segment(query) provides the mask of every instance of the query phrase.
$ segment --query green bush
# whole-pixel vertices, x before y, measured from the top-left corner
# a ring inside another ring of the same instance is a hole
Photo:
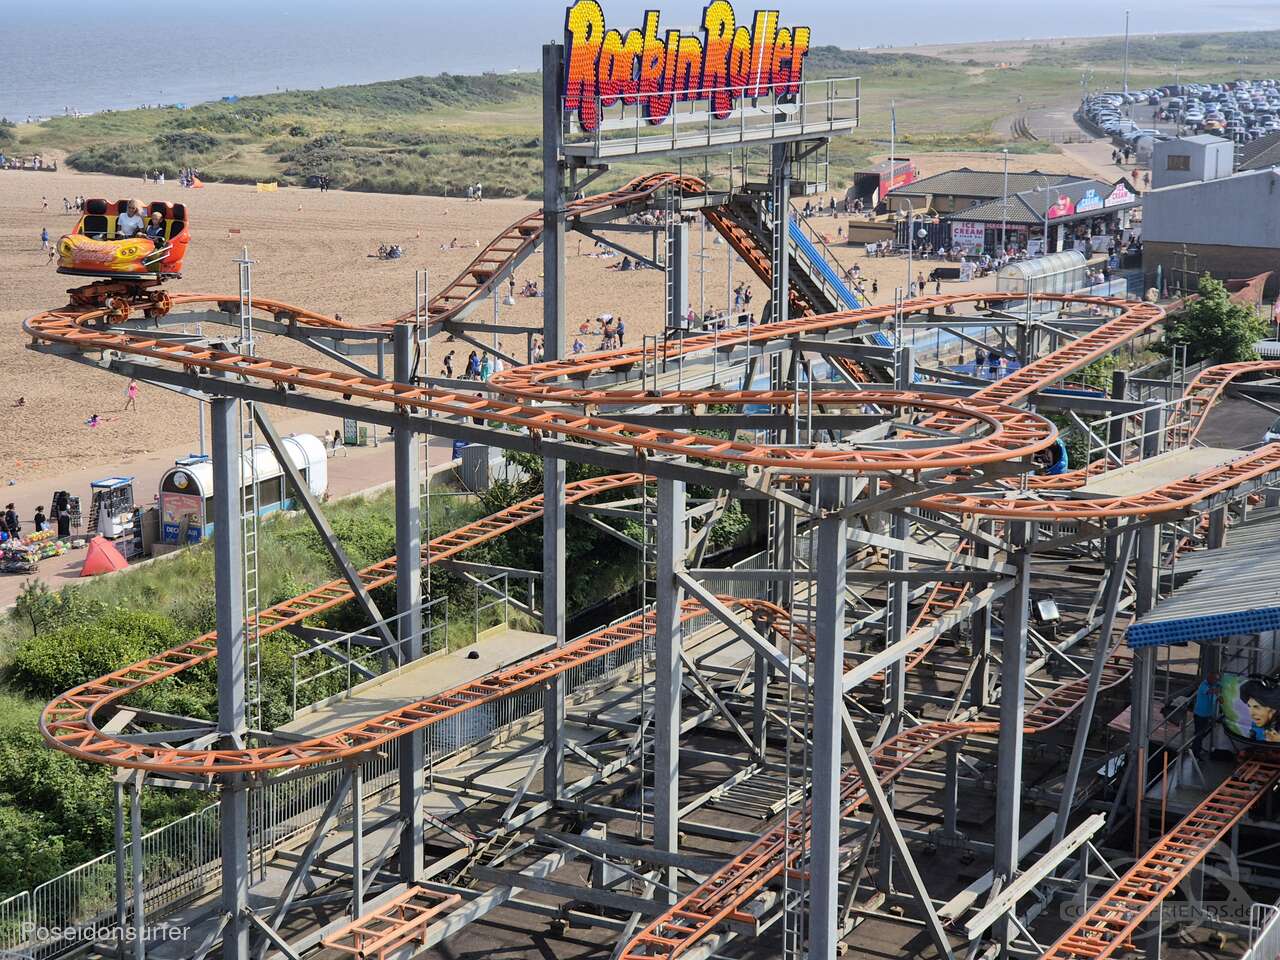
[[[17,687],[34,696],[47,698],[145,657],[177,645],[184,639],[177,626],[169,617],[153,613],[116,609],[90,622],[66,626],[36,635],[18,645],[13,666],[13,681]]]
[[[1267,323],[1250,307],[1232,301],[1225,285],[1206,274],[1200,280],[1196,296],[1186,308],[1168,319],[1164,338],[1155,348],[1165,356],[1171,355],[1175,347],[1186,346],[1188,363],[1210,360],[1216,365],[1257,359],[1255,344],[1267,336]]]
[[[213,150],[218,146],[220,141],[209,133],[195,131],[164,132],[154,138],[155,144],[168,154],[178,156],[184,156],[194,154],[203,154]]]
[[[31,888],[64,871],[67,865],[65,845],[55,826],[44,813],[0,805],[0,896],[9,896]]]

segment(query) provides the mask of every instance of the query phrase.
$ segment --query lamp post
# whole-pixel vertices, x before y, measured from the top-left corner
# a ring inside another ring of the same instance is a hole
[[[1049,243],[1049,208],[1050,210],[1049,183],[1047,177],[1040,178],[1044,184],[1043,195],[1044,210],[1043,211],[1043,246],[1042,255],[1046,256],[1050,254]]]
[[[1007,249],[1008,180],[1008,149],[1002,149],[1003,158],[1003,186],[1002,209],[1001,244],[1000,256],[1004,256]]]

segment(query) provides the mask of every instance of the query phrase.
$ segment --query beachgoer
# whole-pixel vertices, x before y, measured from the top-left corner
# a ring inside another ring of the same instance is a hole
[[[480,373],[480,361],[476,351],[471,351],[467,363],[464,379],[479,379]]]
[[[14,503],[10,502],[6,506],[3,518],[3,524],[4,528],[12,538],[18,539],[20,531],[20,523]]]
[[[136,379],[130,379],[127,386],[126,393],[126,402],[123,409],[137,411],[137,400],[139,392],[139,387]]]
[[[450,350],[443,359],[442,364],[442,373],[445,378],[449,379],[453,379],[453,363],[454,351]]]
[[[85,421],[85,425],[92,429],[92,428],[96,428],[101,424],[101,420],[98,414],[94,413]]]
[[[145,225],[137,200],[129,200],[125,212],[118,215],[116,229],[117,238],[123,239],[133,237],[143,230]]]
[[[46,226],[46,228],[42,228],[41,235],[42,250],[48,250],[50,247],[50,236]]]
[[[572,346],[572,352],[574,355],[578,355],[584,352],[585,348],[585,344],[580,337],[575,336]]]
[[[489,381],[493,372],[493,368],[492,359],[487,351],[483,355],[480,366],[480,379],[485,382]]]
[[[56,509],[57,534],[59,538],[68,538],[71,534],[72,517],[68,508],[65,503]]]
[[[47,529],[47,518],[42,505],[36,508],[33,520],[34,528],[36,533],[43,532]]]

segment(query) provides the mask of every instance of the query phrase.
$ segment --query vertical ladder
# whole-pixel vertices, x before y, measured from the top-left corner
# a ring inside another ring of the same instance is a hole
[[[783,278],[790,250],[790,239],[783,223],[790,204],[789,192],[787,188],[789,180],[770,167],[770,199],[764,222],[768,224],[771,240],[770,249],[771,267],[770,290],[770,322],[776,322],[783,316],[783,307],[790,292]],[[789,147],[783,164],[792,162]]]
[[[242,400],[237,403],[240,443],[240,511],[243,583],[244,634],[245,638],[246,720],[249,729],[262,729],[261,640],[258,621],[259,609],[259,576],[258,571],[259,529],[258,472],[256,456],[256,426],[254,418],[254,403]],[[239,352],[247,356],[255,355],[252,306],[252,265],[246,245],[239,261]]]
[[[680,319],[676,315],[676,297],[674,263],[675,259],[676,204],[675,199],[676,193],[674,188],[668,188],[664,193],[664,209],[665,222],[663,267],[664,265],[664,302],[665,316],[664,327],[668,330],[677,325]]]
[[[800,696],[796,697],[796,684],[786,677],[785,688],[784,777],[783,784],[784,862],[795,863],[795,869],[783,871],[782,909],[784,922],[782,959],[787,960],[808,960],[808,899],[809,851],[803,828],[805,799],[811,794],[812,684],[806,681]],[[812,584],[803,589],[803,602],[798,598],[794,573],[785,593],[791,598],[790,609],[792,619],[787,623],[789,656],[795,656],[797,620],[813,627],[811,614],[816,600],[812,592]],[[794,568],[816,569],[816,538],[811,532],[807,540],[797,538],[792,547],[791,563]],[[793,532],[775,519],[777,511],[771,510],[770,537],[790,537]],[[812,652],[804,659],[806,679],[811,679]],[[771,539],[771,556],[782,558],[783,553]],[[801,550],[808,552],[802,561]]]
[[[430,445],[430,436],[422,436],[419,443],[419,454],[421,458],[419,478],[419,519],[420,537],[426,570],[424,588],[423,651],[424,655],[431,652],[427,647],[433,634],[430,621],[431,611],[430,518],[431,514]],[[429,273],[425,268],[415,271],[415,329],[414,336],[416,361],[414,371],[415,379],[424,382],[430,377],[429,322]],[[428,408],[427,416],[431,418],[435,414]]]
[[[645,735],[652,718],[652,708],[648,698],[648,690],[652,679],[648,670],[648,664],[656,652],[657,546],[657,521],[656,488],[649,483],[646,475],[640,484],[641,538],[640,572],[642,625],[641,650],[641,690],[640,741],[639,745],[640,761],[639,788],[637,803],[637,836],[652,838],[651,826],[646,824],[645,817],[648,806],[646,799],[646,784],[650,771],[654,769],[653,738]]]

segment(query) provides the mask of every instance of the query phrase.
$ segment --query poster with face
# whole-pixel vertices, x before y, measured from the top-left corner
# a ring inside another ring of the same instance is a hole
[[[1280,745],[1280,689],[1266,682],[1235,674],[1224,674],[1221,678],[1221,709],[1223,722],[1229,733],[1238,738]]]
[[[1048,213],[1049,220],[1070,216],[1076,212],[1076,207],[1069,196],[1064,194],[1059,196],[1055,204],[1050,207]]]

